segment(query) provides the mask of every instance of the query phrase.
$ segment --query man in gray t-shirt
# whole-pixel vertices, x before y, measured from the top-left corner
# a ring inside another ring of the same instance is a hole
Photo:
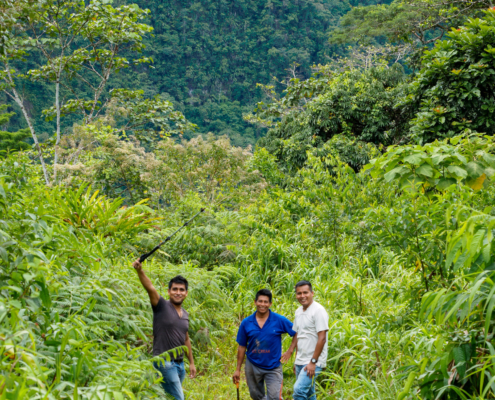
[[[188,338],[189,319],[188,314],[185,310],[181,308],[182,314],[181,318],[172,302],[166,300],[160,296],[157,305],[152,305],[153,315],[153,334],[154,338],[153,345],[153,355],[158,356],[169,350],[184,346]],[[183,362],[183,351],[181,350],[171,355],[171,360],[178,362]]]
[[[158,294],[151,281],[146,275],[138,259],[133,264],[141,283],[147,292],[149,296],[153,312],[153,355],[158,356],[168,351],[184,346],[188,349],[187,356],[189,360],[190,377],[194,378],[196,374],[190,339],[188,334],[189,322],[188,313],[181,307],[188,293],[188,282],[183,276],[177,276],[170,280],[168,292],[169,300],[166,300]],[[181,349],[172,352],[170,360],[154,364],[155,368],[161,373],[163,379],[162,386],[165,392],[177,400],[184,400],[182,384],[186,374],[183,361],[184,353]]]

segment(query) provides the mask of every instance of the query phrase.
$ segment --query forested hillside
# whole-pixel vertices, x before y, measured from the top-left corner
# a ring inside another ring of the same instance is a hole
[[[263,98],[263,93],[255,87],[257,83],[272,84],[274,76],[279,82],[294,75],[289,70],[297,63],[296,76],[306,78],[311,75],[311,65],[326,62],[333,56],[343,53],[343,46],[329,44],[329,29],[336,26],[340,17],[346,13],[352,6],[374,4],[375,0],[357,1],[342,0],[256,1],[252,0],[234,1],[136,1],[141,8],[151,10],[145,20],[153,27],[153,34],[144,38],[143,55],[153,59],[152,64],[140,65],[110,78],[110,87],[125,87],[144,90],[145,97],[161,96],[165,100],[172,100],[181,111],[200,128],[194,133],[190,132],[185,136],[190,137],[195,134],[212,132],[218,135],[228,135],[236,145],[252,145],[266,132],[263,128],[254,126],[244,121],[243,116],[251,111],[253,104]],[[42,82],[23,82],[22,87],[30,113],[35,116],[34,125],[43,141],[53,134],[53,124],[38,118],[53,92]],[[44,62],[42,52],[35,51],[30,53],[26,63],[16,64],[25,72],[33,68],[38,68]],[[23,120],[14,116],[12,129],[24,128]],[[65,126],[69,128],[78,118],[67,119]],[[84,89],[79,84],[70,83],[82,94]],[[277,83],[277,90],[281,91],[284,87]]]
[[[251,0],[233,1],[168,1],[139,1],[140,7],[151,9],[150,22],[154,29],[155,37],[147,41],[146,53],[153,57],[155,69],[149,71],[150,83],[147,87],[151,94],[168,93],[181,104],[181,109],[190,120],[200,126],[200,131],[204,133],[228,134],[238,145],[253,144],[263,132],[250,126],[242,120],[242,114],[249,112],[252,105],[262,94],[256,90],[256,83],[269,84],[275,76],[279,81],[292,74],[288,71],[295,62],[299,65],[296,71],[298,76],[309,78],[311,65],[328,61],[336,53],[342,53],[342,46],[331,46],[328,41],[329,28],[337,25],[338,21],[352,6],[374,4],[375,0],[357,1],[341,0],[255,1]]]
[[[243,319],[253,313],[255,292],[266,287],[274,293],[272,310],[293,319],[298,306],[293,287],[301,279],[312,281],[316,299],[329,313],[328,364],[316,380],[318,400],[487,400],[495,398],[495,237],[495,11],[489,0],[461,0],[441,4],[435,0],[402,0],[351,9],[331,38],[342,43],[350,29],[357,34],[348,38],[358,42],[346,57],[334,59],[312,71],[311,77],[290,79],[284,91],[262,84],[264,96],[246,118],[267,132],[255,149],[234,145],[228,137],[211,134],[187,138],[194,126],[167,96],[152,97],[156,85],[148,75],[151,60],[143,50],[151,30],[148,12],[134,5],[68,0],[5,0],[0,3],[0,88],[11,104],[0,108],[0,170],[0,400],[92,400],[155,399],[165,397],[153,363],[171,355],[152,356],[152,308],[131,262],[151,249],[204,208],[195,220],[144,262],[145,271],[160,294],[166,297],[168,279],[180,273],[191,282],[184,308],[189,312],[189,333],[198,376],[183,383],[187,400],[235,399],[236,334]],[[283,367],[283,398],[292,397],[294,356]],[[243,370],[239,387],[242,400],[249,397]],[[50,123],[54,133],[48,141],[37,140]],[[20,130],[8,122],[16,118],[28,127]],[[39,98],[30,97],[35,87],[44,89]],[[290,338],[285,337],[282,348],[288,349]]]

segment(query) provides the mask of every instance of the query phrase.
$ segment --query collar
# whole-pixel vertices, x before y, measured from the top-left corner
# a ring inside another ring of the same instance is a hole
[[[301,304],[302,310],[304,312],[305,312],[309,310],[315,303],[315,302],[314,298],[312,302],[305,310],[304,308]]]
[[[273,313],[270,308],[269,311],[269,315],[266,321],[264,326],[272,319],[272,315]],[[254,323],[255,321],[258,326],[259,326],[256,319],[256,315],[257,311],[255,311],[251,316]]]

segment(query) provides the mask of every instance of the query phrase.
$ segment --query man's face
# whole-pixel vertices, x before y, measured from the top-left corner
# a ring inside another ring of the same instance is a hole
[[[172,303],[176,305],[181,305],[187,296],[188,292],[184,284],[172,283],[172,287],[168,290],[169,298]]]
[[[260,295],[256,301],[255,299],[255,304],[257,311],[263,314],[267,312],[271,306],[272,303],[270,301],[268,296],[266,296]]]
[[[314,295],[313,291],[310,289],[309,285],[305,285],[296,288],[296,297],[298,301],[303,307],[307,307],[312,303]]]

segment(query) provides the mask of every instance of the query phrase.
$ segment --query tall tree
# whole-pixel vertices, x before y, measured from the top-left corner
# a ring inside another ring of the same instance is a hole
[[[133,64],[149,63],[151,59],[144,57],[129,60],[122,56],[123,51],[133,55],[143,49],[142,37],[153,29],[149,26],[140,22],[148,12],[140,9],[135,5],[113,7],[105,0],[96,0],[88,3],[71,0],[49,0],[24,7],[18,18],[24,29],[24,35],[18,40],[19,50],[38,50],[44,63],[40,68],[29,70],[26,77],[33,80],[44,80],[54,85],[54,101],[52,106],[44,110],[43,114],[49,119],[55,119],[56,125],[55,144],[53,158],[53,181],[57,182],[57,165],[59,161],[59,147],[61,136],[61,119],[64,115],[75,113],[81,115],[85,123],[89,123],[98,116],[108,100],[103,98],[107,84],[113,74]],[[23,101],[15,90],[15,80],[7,59],[4,77],[9,95],[23,109]],[[29,118],[23,111],[29,125]]]
[[[17,89],[16,82],[21,75],[15,68],[11,66],[12,61],[22,61],[27,53],[21,48],[23,47],[18,38],[10,38],[6,44],[6,53],[0,56],[2,64],[2,70],[0,70],[0,89],[11,100],[20,108],[23,116],[27,124],[38,155],[43,172],[46,185],[50,183],[50,179],[49,175],[41,147],[32,122],[32,119],[27,109],[23,94]]]

